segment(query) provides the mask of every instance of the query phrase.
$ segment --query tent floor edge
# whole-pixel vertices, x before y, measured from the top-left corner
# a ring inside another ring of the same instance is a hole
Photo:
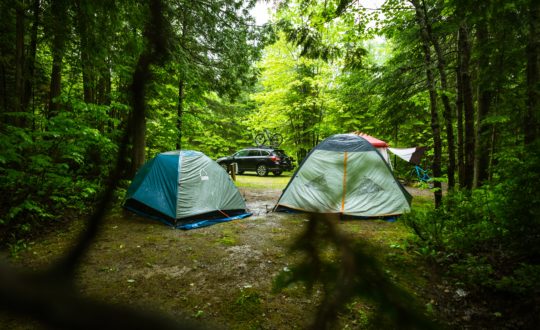
[[[177,229],[188,230],[205,227],[213,225],[218,223],[227,222],[239,219],[243,219],[248,217],[252,215],[252,213],[243,213],[245,214],[241,214],[224,218],[208,219],[203,219],[195,222],[179,224],[174,227]]]

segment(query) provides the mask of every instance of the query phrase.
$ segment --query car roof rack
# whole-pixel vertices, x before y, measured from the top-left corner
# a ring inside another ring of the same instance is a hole
[[[275,149],[274,147],[270,146],[261,145],[259,146],[245,148],[248,149]]]

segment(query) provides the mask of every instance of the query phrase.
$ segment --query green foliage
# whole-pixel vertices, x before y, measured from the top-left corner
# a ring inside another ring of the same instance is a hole
[[[329,94],[332,70],[332,66],[320,60],[308,59],[300,57],[298,49],[286,41],[285,36],[281,33],[278,41],[273,45],[267,48],[266,55],[260,63],[260,68],[264,75],[260,82],[262,87],[252,96],[259,108],[249,117],[245,119],[248,126],[258,132],[265,128],[279,133],[284,136],[283,148],[297,159],[301,161],[308,151],[323,139],[327,137],[329,132],[325,130],[325,122],[328,114],[333,113],[335,105]]]
[[[495,284],[498,289],[522,295],[538,296],[540,293],[540,265],[536,264],[534,265],[524,263],[520,264],[514,269],[512,274],[504,276]]]
[[[17,239],[19,240],[14,240],[10,243],[7,244],[7,245],[9,249],[10,255],[13,259],[18,257],[20,252],[26,250],[28,247],[26,240],[22,239]]]
[[[492,211],[495,201],[492,193],[486,190],[478,189],[471,194],[463,191],[456,191],[446,196],[443,206],[437,209],[417,210],[405,215],[403,219],[417,234],[421,239],[437,250],[446,250],[456,253],[468,253],[485,251],[495,241],[501,237],[502,232]]]
[[[495,210],[505,231],[504,242],[511,251],[528,260],[540,260],[540,185],[540,153],[538,149],[539,142],[530,144],[526,149],[517,148],[513,151],[509,149],[499,155],[498,173],[501,182],[495,186],[494,190],[498,200]]]
[[[19,235],[26,236],[38,227],[59,217],[67,212],[78,214],[84,213],[101,189],[103,177],[108,173],[110,164],[114,161],[113,157],[116,147],[112,141],[97,130],[76,119],[75,113],[64,112],[47,123],[49,129],[45,132],[29,132],[13,126],[4,126],[4,130],[0,131],[0,143],[5,146],[0,156],[0,190],[4,197],[0,207],[0,239],[18,240]]]
[[[413,229],[420,239],[419,244],[419,251],[439,262],[450,264],[451,273],[468,285],[480,288],[486,287],[528,295],[538,291],[538,283],[532,275],[538,268],[540,236],[540,212],[539,164],[538,154],[533,147],[525,153],[519,150],[501,155],[499,166],[500,179],[496,185],[482,189],[476,189],[471,192],[457,191],[448,194],[444,199],[443,206],[437,209],[429,208],[415,211],[402,217],[406,224]]]
[[[236,299],[235,304],[239,306],[241,308],[252,309],[257,309],[261,302],[261,296],[256,290],[249,288],[242,288],[237,298]]]
[[[449,273],[455,278],[461,280],[457,284],[465,285],[469,288],[474,288],[478,289],[483,288],[491,288],[497,280],[495,274],[494,266],[488,261],[486,257],[468,254],[458,261],[449,265]]]

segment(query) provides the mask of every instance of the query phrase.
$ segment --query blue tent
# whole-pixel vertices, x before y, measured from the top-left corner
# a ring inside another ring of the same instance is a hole
[[[171,151],[160,154],[143,165],[136,175],[127,191],[127,197],[124,207],[139,214],[159,220],[174,227],[184,229],[190,229],[207,226],[220,222],[243,218],[252,215],[246,211],[245,201],[228,175],[217,163],[202,153],[188,150],[189,151]]]

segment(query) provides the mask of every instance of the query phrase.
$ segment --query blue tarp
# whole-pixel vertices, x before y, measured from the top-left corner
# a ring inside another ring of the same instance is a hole
[[[217,223],[226,222],[234,220],[241,219],[248,217],[252,215],[252,213],[244,213],[246,214],[242,214],[230,217],[218,219],[205,220],[201,220],[196,222],[176,225],[175,228],[180,229],[187,230],[199,228],[209,226]]]

